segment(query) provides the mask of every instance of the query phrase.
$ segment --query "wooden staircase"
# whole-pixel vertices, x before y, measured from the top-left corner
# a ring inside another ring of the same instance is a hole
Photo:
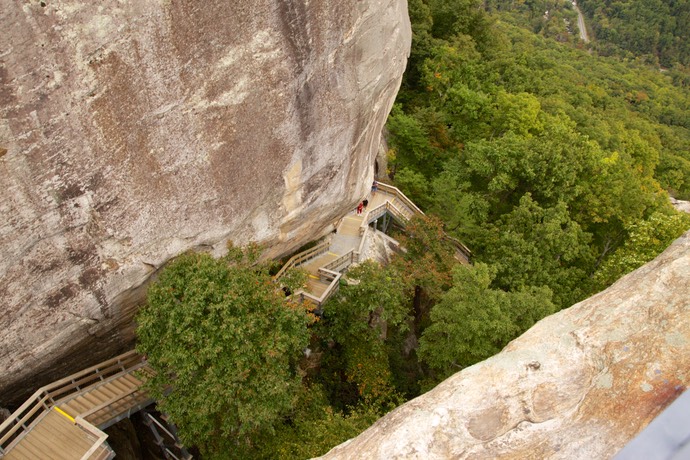
[[[142,388],[144,380],[152,372],[140,355],[134,351],[130,351],[96,366],[89,368],[41,388],[0,426],[0,457],[4,460],[103,460],[112,458],[114,454],[105,441],[107,436],[102,430],[153,402]]]
[[[98,428],[104,429],[131,414],[132,410],[137,411],[153,402],[142,389],[143,379],[138,377],[136,373],[128,372],[122,372],[80,393],[63,399],[57,402],[57,406],[73,418],[80,416]],[[142,375],[147,371],[141,370]]]
[[[49,410],[43,416],[23,438],[10,451],[5,454],[4,459],[11,460],[66,460],[81,459],[92,447],[97,441],[97,437],[76,425],[67,417],[55,410]],[[102,444],[87,458],[94,460],[104,460],[113,458],[114,454],[107,444]]]
[[[404,226],[414,215],[425,215],[418,207],[397,188],[383,183],[378,183],[378,190],[370,196],[368,210],[360,215],[353,212],[345,216],[339,223],[336,233],[316,246],[293,256],[283,267],[274,278],[277,283],[288,268],[298,267],[310,274],[305,288],[293,294],[303,300],[311,302],[320,308],[330,295],[336,292],[341,274],[351,263],[359,262],[370,225],[385,232],[392,219]],[[455,239],[446,236],[445,238],[455,247],[457,261],[468,264],[471,253],[467,247]],[[340,258],[344,263],[337,262]]]

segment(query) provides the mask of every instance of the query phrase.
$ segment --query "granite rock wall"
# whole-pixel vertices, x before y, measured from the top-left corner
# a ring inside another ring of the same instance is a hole
[[[115,354],[133,345],[133,316],[145,293],[145,283],[170,259],[191,248],[222,255],[229,240],[241,245],[254,240],[266,245],[266,258],[284,254],[328,231],[330,225],[365,194],[371,182],[381,130],[398,89],[411,43],[406,0],[106,0],[95,2],[80,0],[0,0],[0,279],[0,404],[13,404],[37,386]]]

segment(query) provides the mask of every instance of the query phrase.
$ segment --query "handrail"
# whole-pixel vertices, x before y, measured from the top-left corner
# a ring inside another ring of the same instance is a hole
[[[322,267],[319,268],[320,271],[322,269],[338,271],[337,269],[342,263],[348,259],[350,259],[346,267],[354,263],[354,258],[355,252],[354,248],[346,253],[330,262]]]
[[[91,455],[97,451],[103,444],[109,435],[102,431],[84,419],[80,416],[74,417],[74,423],[97,437],[94,443],[88,451],[82,456],[80,460],[86,460],[90,459]]]
[[[424,212],[419,208],[405,195],[398,188],[388,184],[377,182],[377,186],[381,191],[385,191],[390,194],[394,194],[395,195],[417,214],[424,215]]]
[[[320,307],[338,290],[339,284],[342,274],[338,272],[333,271],[326,269],[321,268],[318,270],[320,275],[332,276],[331,282],[324,292],[318,300],[318,306]]]
[[[386,202],[374,208],[367,213],[364,218],[360,227],[360,235],[363,235],[365,230],[369,224],[380,217],[386,213],[382,210],[392,211],[393,216],[406,221],[409,219],[402,210],[389,201]]]
[[[72,375],[53,383],[62,385],[49,393],[54,402],[56,396],[64,394],[63,398],[68,395],[80,391],[80,387],[85,387],[90,386],[97,381],[102,381],[106,378],[109,378],[116,374],[126,372],[127,370],[142,367],[141,356],[137,354],[134,349],[120,356],[126,356],[122,359],[114,358],[90,369],[88,373],[82,377],[86,371]],[[79,377],[80,379],[75,381]]]
[[[326,239],[315,246],[292,256],[283,266],[276,275],[273,276],[274,281],[278,281],[285,273],[289,269],[302,263],[327,251],[330,246],[330,240]]]
[[[134,372],[141,370],[145,372],[150,369],[145,361],[141,360],[137,360],[137,362],[129,367],[122,368],[119,372],[110,374],[103,378],[101,378],[97,381],[83,387],[89,390],[97,388]],[[71,400],[73,393],[70,393],[55,401],[56,404]],[[100,376],[102,377],[106,374]]]
[[[445,233],[444,238],[445,239],[452,243],[458,250],[463,253],[463,254],[468,260],[469,262],[469,258],[473,255],[472,254],[471,250],[460,241],[457,239]]]
[[[334,272],[336,274],[321,295],[321,297],[317,297],[314,295],[309,293],[303,289],[301,289],[293,294],[293,296],[301,296],[303,301],[305,298],[313,303],[318,307],[321,307],[330,297],[338,291],[338,286],[343,275],[340,273]]]
[[[356,253],[358,261],[363,251],[366,239],[368,235],[369,230],[369,226],[368,225],[364,227],[363,231],[360,232],[361,234],[360,244]]]
[[[322,267],[318,269],[318,273],[327,279],[330,279],[331,281],[337,277],[341,276],[343,275],[339,272],[334,270],[327,269]]]
[[[123,393],[117,395],[96,406],[93,407],[87,411],[79,414],[78,416],[85,419],[107,407],[114,403],[123,399],[140,390],[140,388],[134,387]]]
[[[388,184],[377,182],[377,186],[382,192],[393,195],[402,201],[413,213],[423,215],[425,213],[420,209],[405,195],[398,188]],[[372,219],[378,218],[378,215],[372,218],[369,214],[379,213],[382,207],[394,212],[392,214],[397,214],[399,218],[407,219],[404,213],[391,202],[387,200],[384,204],[380,205],[373,209],[365,216],[360,233],[363,234],[363,229],[368,226]],[[453,245],[463,254],[468,261],[472,255],[471,250],[465,245],[457,239],[449,235],[445,234],[443,238],[447,240]],[[360,246],[360,254],[361,252],[361,244]]]
[[[342,276],[342,274],[338,272],[323,268],[319,268],[318,272],[326,278],[331,278],[331,281],[320,297],[317,297],[302,289],[299,290],[292,295],[294,296],[301,296],[302,300],[306,298],[313,303],[320,307],[338,290],[339,282]]]
[[[16,410],[12,414],[9,418],[0,425],[0,449],[4,450],[10,442],[20,435],[22,431],[27,430],[31,423],[39,417],[45,410],[49,410],[55,402],[55,396],[64,395],[80,391],[82,387],[86,387],[105,378],[123,371],[142,358],[133,350],[132,350],[103,362],[51,383],[40,388]]]
[[[391,202],[387,200],[386,205],[386,209],[392,211],[392,214],[396,215],[400,218],[404,219],[406,221],[410,219],[405,215],[403,211],[396,206]]]
[[[0,428],[0,434],[11,426],[7,433],[0,438],[0,448],[5,448],[5,442],[13,440],[16,433],[20,427],[26,429],[28,425],[42,414],[48,407],[46,401],[50,399],[48,393],[41,397],[45,393],[41,388],[34,393],[31,399],[26,402],[7,419]],[[25,414],[23,411],[30,408]],[[13,426],[11,422],[16,422]]]
[[[390,201],[385,201],[387,202],[381,204],[374,208],[373,208],[366,213],[363,219],[360,231],[360,235],[362,232],[362,228],[368,226],[372,221],[385,214],[385,209],[387,209],[387,205]]]

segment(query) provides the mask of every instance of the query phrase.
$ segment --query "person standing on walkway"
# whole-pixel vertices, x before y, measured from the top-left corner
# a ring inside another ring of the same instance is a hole
[[[362,202],[363,206],[363,210],[366,211],[368,204],[368,200],[366,199],[365,198]]]
[[[357,207],[356,209],[357,215],[361,215],[362,214],[363,206],[363,202],[360,202]]]
[[[372,192],[372,196],[377,191],[378,187],[377,181],[375,179],[372,184],[371,190]]]

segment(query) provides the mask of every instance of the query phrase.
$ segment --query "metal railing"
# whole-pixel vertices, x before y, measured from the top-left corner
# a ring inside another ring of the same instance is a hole
[[[365,228],[371,223],[380,217],[386,214],[389,201],[386,202],[368,211],[365,215],[362,224],[360,228],[360,234],[364,233],[363,232],[363,228]]]
[[[410,219],[408,215],[390,201],[386,201],[386,202],[370,210],[365,216],[360,227],[360,235],[364,235],[365,229],[374,221],[388,213],[404,223]],[[410,211],[414,214],[414,211]]]
[[[142,364],[142,357],[133,350],[47,385],[40,388],[6,420],[0,426],[0,457],[11,447],[12,443],[25,433],[38,418],[53,407],[57,401],[105,379],[121,372],[128,371]]]
[[[444,233],[444,239],[451,243],[458,251],[462,253],[468,263],[472,254],[470,249],[457,239],[450,236]]]
[[[424,215],[423,211],[414,204],[404,193],[394,186],[379,182],[377,184],[379,192],[392,196],[394,200],[387,200],[382,204],[367,211],[364,217],[359,231],[361,239],[357,250],[352,250],[320,268],[318,272],[323,282],[322,270],[338,274],[338,280],[331,278],[328,286],[322,295],[318,297],[311,294],[302,289],[297,291],[293,296],[309,301],[320,307],[331,295],[337,292],[339,279],[342,275],[338,273],[353,263],[359,262],[368,234],[369,224],[388,213],[404,223],[415,215]],[[304,263],[328,251],[330,247],[330,238],[312,248],[294,255],[288,261],[274,277],[277,282],[288,269]],[[452,244],[469,260],[471,252],[468,248],[456,239],[446,235],[445,238]],[[403,207],[396,206],[393,202],[396,198]]]
[[[365,226],[362,232],[362,229],[360,229],[361,236],[360,243],[356,252],[358,261],[360,259],[365,247],[366,241],[369,235],[369,231],[370,231],[368,226]]]

